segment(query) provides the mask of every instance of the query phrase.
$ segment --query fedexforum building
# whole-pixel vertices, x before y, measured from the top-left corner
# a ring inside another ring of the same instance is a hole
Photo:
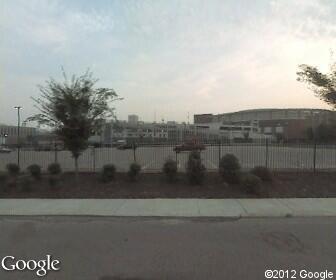
[[[18,127],[16,126],[6,125],[0,124],[0,145],[9,144],[7,145],[17,144],[18,131]],[[36,136],[37,132],[37,129],[32,127],[21,126],[20,129],[20,140],[24,142],[27,137],[31,137]]]
[[[287,140],[302,139],[307,138],[307,129],[311,128],[313,129],[322,124],[329,124],[334,121],[336,121],[336,112],[322,109],[261,109],[245,110],[236,112],[213,115],[215,114],[200,114],[194,115],[194,123],[197,127],[201,127],[210,131],[218,131],[222,136],[230,138],[241,137],[244,132],[249,134],[249,138],[276,137],[280,137]]]

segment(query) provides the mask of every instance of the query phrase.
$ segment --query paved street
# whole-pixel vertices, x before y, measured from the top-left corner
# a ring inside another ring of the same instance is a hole
[[[12,255],[18,258],[39,260],[49,254],[61,261],[61,271],[51,272],[43,279],[73,280],[160,279],[238,279],[263,280],[265,269],[281,269],[317,271],[329,270],[336,274],[336,247],[335,242],[336,218],[263,218],[253,219],[203,218],[184,219],[111,217],[9,217],[1,216],[0,221],[0,248],[1,256]],[[0,269],[0,279],[39,279],[31,272],[7,273]]]

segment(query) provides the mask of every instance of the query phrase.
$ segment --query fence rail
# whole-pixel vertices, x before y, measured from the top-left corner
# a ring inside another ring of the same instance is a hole
[[[268,167],[274,170],[309,170],[313,171],[324,170],[336,170],[336,144],[277,144],[265,142],[266,143],[251,143],[233,144],[223,143],[206,145],[205,150],[201,151],[201,156],[203,163],[208,170],[214,170],[218,169],[219,161],[221,157],[228,153],[234,154],[240,161],[242,168],[247,169],[252,168],[259,165]],[[131,163],[135,161],[139,163],[145,171],[157,171],[161,169],[166,159],[171,158],[176,160],[180,171],[184,171],[189,152],[184,152],[176,153],[174,150],[176,144],[152,145],[145,144],[138,145],[136,149],[120,150],[114,147],[91,147],[84,151],[79,159],[79,169],[82,171],[96,171],[102,168],[106,163],[113,163],[119,171],[126,171]],[[20,166],[23,170],[32,164],[38,164],[45,169],[50,163],[57,162],[62,166],[63,170],[73,170],[74,164],[70,151],[36,151],[31,149],[23,148],[19,150],[15,150],[10,153],[0,153],[0,170],[4,170],[7,163],[16,163],[18,157],[17,153],[20,152]]]

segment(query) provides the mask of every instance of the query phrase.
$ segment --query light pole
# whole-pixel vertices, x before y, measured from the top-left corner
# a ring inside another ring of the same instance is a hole
[[[14,109],[17,109],[17,115],[18,113],[17,117],[18,121],[17,126],[17,163],[19,167],[20,165],[20,109],[22,109],[22,107],[20,106],[15,106]]]

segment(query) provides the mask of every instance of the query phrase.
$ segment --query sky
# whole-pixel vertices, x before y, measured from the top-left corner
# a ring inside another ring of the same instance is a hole
[[[123,100],[113,104],[118,119],[127,119],[128,114],[137,114],[143,121],[164,120],[186,121],[189,112],[191,122],[193,114],[206,113],[220,113],[257,108],[330,108],[310,92],[306,85],[296,81],[297,66],[304,63],[316,66],[325,72],[332,61],[336,40],[336,1],[332,0],[254,0],[201,0],[104,1],[54,0],[0,0],[0,123],[16,124],[16,112],[13,107],[19,105],[23,106],[22,115],[23,119],[37,112],[31,97],[38,97],[39,91],[37,85],[42,84],[51,77],[62,81],[61,67],[68,75],[75,74],[80,75],[90,68],[99,81],[96,86],[113,88]]]

